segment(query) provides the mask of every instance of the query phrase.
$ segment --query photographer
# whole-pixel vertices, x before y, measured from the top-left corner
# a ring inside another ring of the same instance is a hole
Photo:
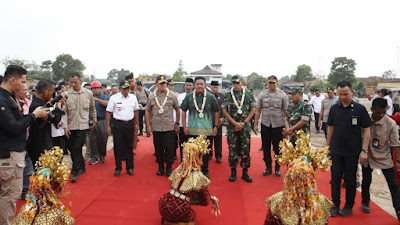
[[[6,69],[3,82],[0,88],[0,176],[0,224],[9,225],[14,217],[16,208],[16,201],[20,196],[22,189],[22,178],[24,166],[26,140],[26,128],[32,124],[36,118],[43,118],[47,116],[48,109],[37,108],[33,112],[26,115],[22,115],[22,108],[15,96],[15,94],[25,87],[26,77],[27,71],[21,67],[13,65],[9,65]]]
[[[56,102],[57,106],[49,114],[46,119],[36,119],[34,123],[30,126],[29,131],[29,136],[27,146],[28,153],[32,161],[34,166],[42,153],[44,153],[44,150],[48,150],[52,148],[53,144],[51,132],[51,123],[56,124],[60,123],[63,112],[60,108],[63,100],[64,100],[61,96],[61,101]],[[29,111],[30,113],[34,110],[39,107],[52,107],[53,102],[49,102],[51,99],[55,90],[55,86],[50,80],[46,79],[41,79],[36,87],[37,89],[37,94],[33,98]]]

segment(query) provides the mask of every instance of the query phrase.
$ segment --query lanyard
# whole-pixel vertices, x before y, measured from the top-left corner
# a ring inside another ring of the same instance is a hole
[[[18,107],[19,112],[22,112],[23,111],[21,106],[19,102],[20,101],[15,100],[13,97],[9,96],[9,97]]]

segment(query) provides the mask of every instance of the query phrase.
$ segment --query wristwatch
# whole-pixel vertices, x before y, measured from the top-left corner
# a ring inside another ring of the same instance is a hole
[[[360,150],[366,153],[368,153],[368,151],[369,150],[365,149]]]

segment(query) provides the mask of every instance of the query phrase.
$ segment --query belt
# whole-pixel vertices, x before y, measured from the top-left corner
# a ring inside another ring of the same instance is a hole
[[[105,120],[105,117],[97,117],[97,121],[104,120]]]
[[[121,122],[127,124],[133,121],[133,119],[128,121],[121,120],[115,119],[115,121]]]
[[[188,197],[187,197],[181,193],[173,189],[171,189],[169,193],[172,195],[173,195],[183,200],[185,200],[189,202],[190,202],[190,198]]]

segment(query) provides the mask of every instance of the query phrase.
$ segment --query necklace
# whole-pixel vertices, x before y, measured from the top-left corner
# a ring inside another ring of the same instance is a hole
[[[203,118],[204,116],[203,111],[205,106],[206,100],[207,91],[205,89],[204,92],[203,101],[202,106],[200,110],[197,104],[195,91],[193,91],[193,96],[194,104],[196,109],[199,113],[199,118]]]
[[[163,108],[166,103],[169,96],[169,90],[167,87],[166,91],[167,90],[166,96],[164,100],[162,105],[160,105],[160,104],[157,97],[157,90],[159,89],[155,89],[154,92],[155,99],[156,103],[159,108],[159,112],[161,115],[164,111],[164,109]]]
[[[231,88],[231,95],[233,99],[235,105],[238,109],[237,113],[240,114],[242,114],[243,113],[242,108],[244,102],[245,92],[245,87],[242,87],[242,95],[241,99],[240,106],[239,106],[235,96],[233,92],[233,88]]]

